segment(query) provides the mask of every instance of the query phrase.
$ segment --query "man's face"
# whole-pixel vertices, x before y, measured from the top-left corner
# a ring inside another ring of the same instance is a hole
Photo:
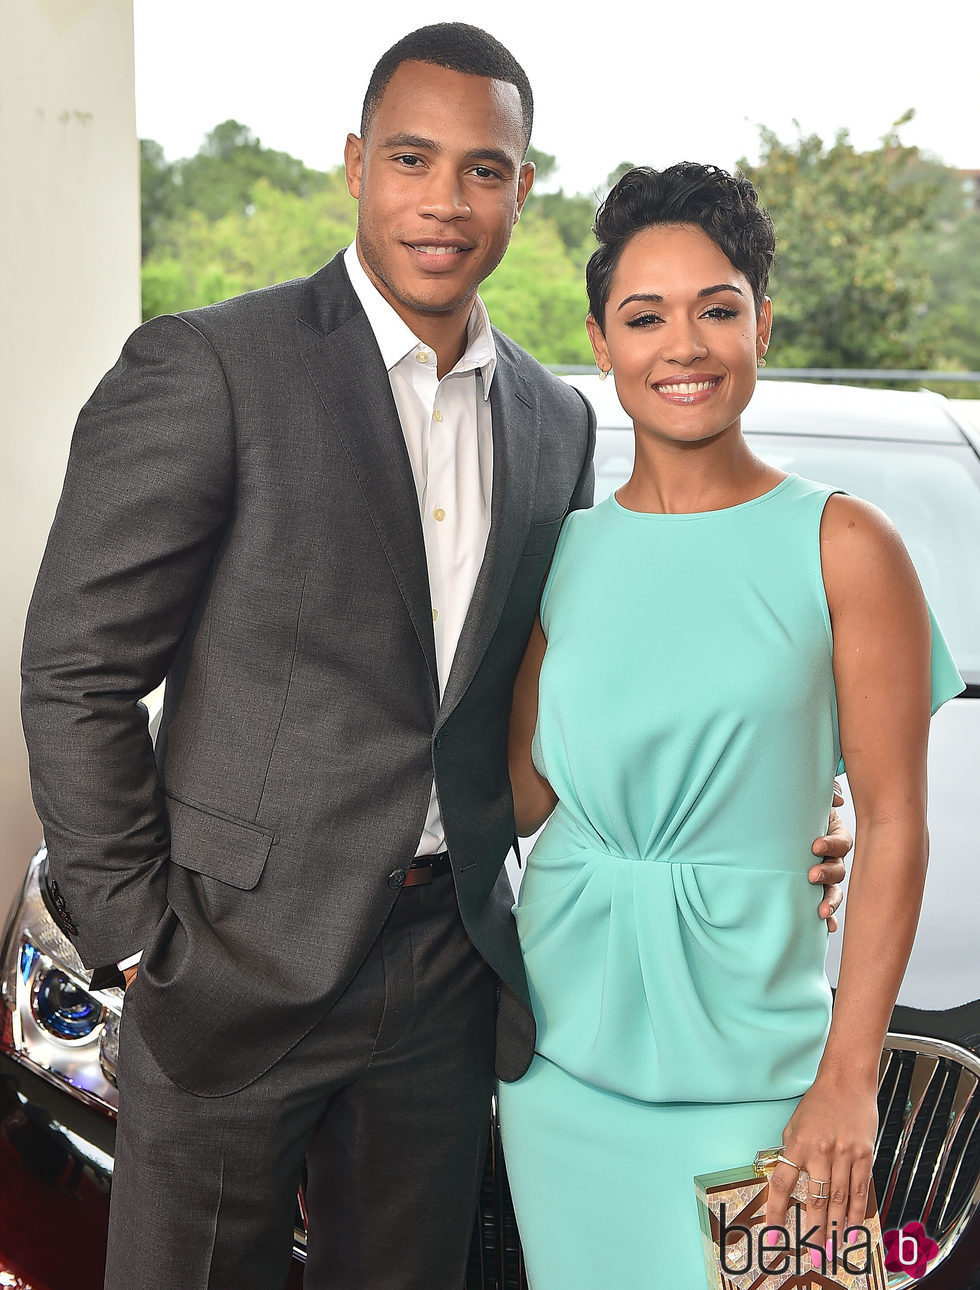
[[[345,152],[348,189],[359,202],[357,241],[360,258],[374,284],[414,331],[420,320],[435,315],[468,314],[479,283],[491,273],[503,256],[533,178],[533,165],[522,163],[524,140],[520,98],[515,85],[411,60],[397,67],[378,104],[364,138],[349,135]]]

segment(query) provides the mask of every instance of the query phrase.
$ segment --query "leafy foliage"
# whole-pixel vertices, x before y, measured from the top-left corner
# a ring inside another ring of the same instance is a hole
[[[921,233],[916,243],[919,254],[929,268],[929,286],[928,305],[931,315],[943,317],[945,333],[935,367],[951,371],[980,369],[980,214],[975,183],[964,180],[954,172],[946,172],[939,204],[939,215],[934,227]],[[980,386],[963,383],[944,382],[936,388],[949,395],[974,399],[980,396]]]
[[[144,260],[168,226],[178,216],[179,196],[174,177],[174,166],[166,160],[163,149],[158,142],[147,139],[140,139],[141,230],[143,254]]]
[[[954,174],[900,141],[898,133],[907,116],[886,133],[877,149],[858,152],[842,130],[828,147],[816,134],[783,141],[763,127],[759,163],[741,163],[776,220],[779,254],[771,288],[775,319],[771,363],[793,367],[972,368],[980,365],[980,213],[968,207]],[[196,156],[169,163],[157,142],[141,140],[144,317],[202,305],[236,293],[313,272],[351,241],[355,231],[356,205],[347,193],[343,170],[315,171],[287,153],[265,148],[245,125],[227,120],[210,132]],[[537,178],[506,257],[481,290],[496,324],[546,363],[591,363],[583,321],[587,310],[582,270],[595,242],[591,230],[597,200],[630,165],[623,161],[591,195],[543,191],[557,164],[555,156],[531,148]]]
[[[190,209],[143,265],[143,311],[145,317],[206,304],[249,290],[311,273],[353,239],[357,210],[345,187],[342,169],[319,176],[316,189],[310,196],[280,190],[261,177],[251,189],[249,209],[234,209],[211,221],[200,210]]]
[[[941,187],[941,168],[924,162],[917,149],[902,145],[896,132],[907,116],[883,137],[880,149],[858,153],[843,130],[828,148],[817,135],[801,136],[787,144],[763,127],[761,159],[757,166],[742,160],[739,168],[755,184],[777,227],[777,261],[771,284],[774,324],[770,360],[781,366],[916,368],[931,366],[938,358],[945,328],[930,305],[930,268],[916,252],[922,233],[934,224]]]
[[[143,254],[145,260],[162,244],[174,241],[175,225],[193,211],[214,222],[231,213],[247,214],[253,205],[258,186],[262,183],[280,192],[310,198],[318,191],[324,176],[287,153],[265,148],[248,127],[229,119],[209,132],[196,156],[168,163],[158,142],[141,139],[141,161]]]
[[[494,273],[483,284],[480,291],[495,326],[516,340],[545,364],[588,364],[593,360],[584,325],[587,303],[581,265],[567,247],[553,221],[535,207],[526,210],[514,233],[509,250]]]

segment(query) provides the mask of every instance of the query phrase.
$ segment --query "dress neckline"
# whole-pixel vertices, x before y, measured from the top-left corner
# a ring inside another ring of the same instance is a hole
[[[606,500],[614,510],[625,516],[640,520],[669,521],[687,521],[729,515],[757,506],[770,500],[780,493],[792,482],[800,478],[794,473],[788,473],[785,478],[763,494],[732,506],[703,511],[667,513],[650,511],[639,511],[623,506],[615,496],[615,490],[611,492]]]

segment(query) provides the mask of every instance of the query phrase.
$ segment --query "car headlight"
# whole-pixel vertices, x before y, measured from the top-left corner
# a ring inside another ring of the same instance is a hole
[[[88,975],[70,941],[55,924],[42,901],[38,872],[46,854],[43,847],[31,861],[19,903],[14,907],[0,954],[0,1046],[16,1059],[53,1082],[71,1086],[80,1096],[114,1112],[118,1101],[114,1081],[122,990],[115,989],[92,991],[87,986]]]
[[[32,1012],[39,1025],[50,1034],[63,1039],[86,1040],[104,1020],[107,1011],[94,997],[78,987],[64,972],[50,967],[42,974],[36,976],[32,992]],[[25,949],[34,948],[26,944]]]

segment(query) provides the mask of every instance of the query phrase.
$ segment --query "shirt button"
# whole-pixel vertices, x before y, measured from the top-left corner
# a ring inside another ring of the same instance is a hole
[[[440,424],[443,420],[443,415],[440,410],[436,409],[433,414],[433,420]]]
[[[428,351],[424,350],[421,350],[416,353],[416,360],[421,363],[426,363],[429,361],[430,355]]]
[[[433,518],[437,521],[442,522],[446,517],[446,511],[441,507],[436,507],[433,512]]]
[[[432,613],[433,622],[437,621],[439,616],[439,611],[437,608],[433,608]]]

